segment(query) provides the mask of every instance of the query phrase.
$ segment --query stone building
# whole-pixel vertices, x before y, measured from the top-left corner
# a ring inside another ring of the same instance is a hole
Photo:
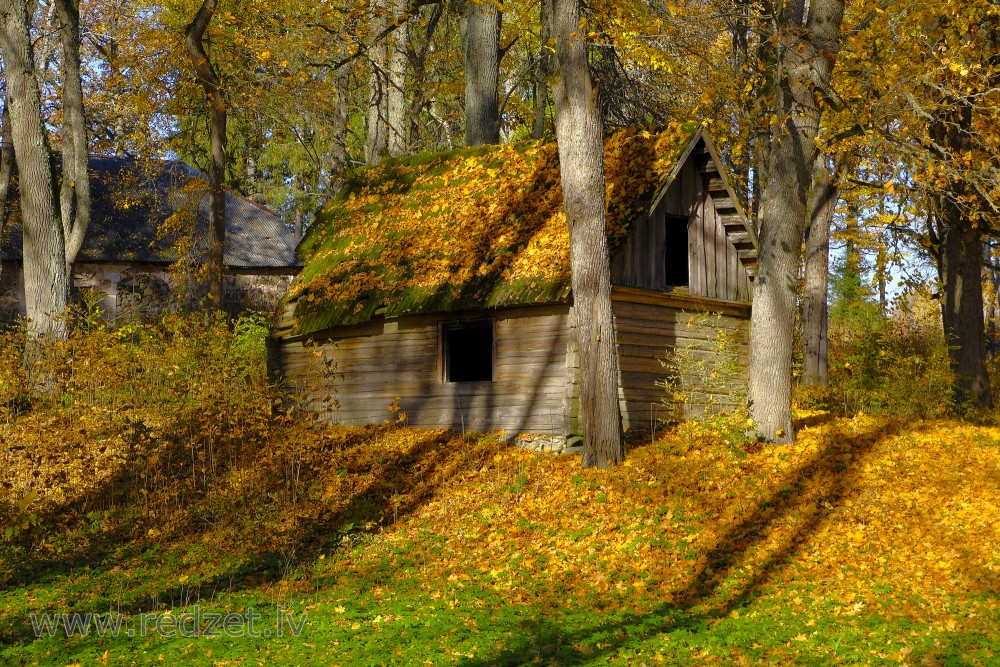
[[[90,157],[92,217],[82,249],[77,258],[73,279],[76,298],[100,308],[108,318],[153,317],[169,306],[197,300],[201,296],[197,270],[204,257],[204,242],[210,211],[210,197],[205,176],[181,162],[98,156]],[[232,313],[247,309],[272,312],[299,269],[295,254],[296,237],[278,214],[229,189],[226,193],[227,234],[224,258],[227,270],[224,307]],[[9,321],[24,313],[20,212],[15,176],[7,206],[8,216],[0,241],[0,320]]]

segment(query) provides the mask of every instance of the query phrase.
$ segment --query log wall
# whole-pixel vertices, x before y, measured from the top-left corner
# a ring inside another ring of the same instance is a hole
[[[555,305],[456,315],[443,314],[399,317],[329,331],[328,336],[305,339],[291,337],[279,338],[272,352],[272,363],[304,401],[306,408],[316,410],[332,421],[345,424],[368,424],[396,418],[387,408],[394,403],[407,415],[406,423],[414,427],[478,431],[505,430],[512,433],[563,434],[566,397],[568,326],[569,305]],[[459,319],[494,319],[494,381],[450,383],[443,378],[440,326]]]
[[[619,364],[619,399],[624,429],[649,431],[665,420],[696,417],[739,407],[745,398],[748,354],[750,305],[739,302],[702,298],[615,286],[612,291]],[[669,375],[661,362],[670,348],[685,350],[690,361],[685,368],[684,386],[688,387],[688,402],[674,408],[663,403],[667,391],[656,383]],[[566,434],[582,433],[579,416],[580,376],[575,341],[571,340],[568,364]],[[719,373],[717,377],[706,377],[723,358],[737,359],[736,374]],[[727,351],[720,352],[720,331],[726,332],[722,337],[728,344]]]

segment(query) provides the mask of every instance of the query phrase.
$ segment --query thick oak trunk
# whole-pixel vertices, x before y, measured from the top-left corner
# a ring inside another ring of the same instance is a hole
[[[468,0],[464,5],[463,17],[464,31],[463,47],[465,79],[465,142],[467,146],[499,143],[499,108],[498,89],[499,79],[501,15],[495,3],[485,0]]]
[[[814,0],[806,7],[806,0],[791,0],[785,6],[780,35],[778,71],[782,74],[777,84],[775,115],[782,124],[773,134],[768,153],[767,174],[761,200],[759,250],[751,323],[750,358],[748,402],[757,437],[769,442],[786,443],[794,440],[791,409],[793,336],[796,301],[795,296],[812,166],[816,153],[815,139],[818,133],[821,111],[817,101],[818,93],[829,84],[843,13],[843,0]]]
[[[828,165],[826,155],[817,155],[814,161],[809,207],[809,224],[806,234],[804,272],[804,285],[802,301],[802,326],[804,353],[804,384],[824,386],[828,384],[828,312],[829,258],[830,229],[839,194],[834,174]]]
[[[621,420],[618,397],[618,369],[615,332],[612,311],[609,250],[607,246],[603,140],[603,127],[598,93],[591,78],[584,38],[577,33],[580,17],[579,0],[554,0],[552,33],[557,41],[556,56],[558,71],[553,90],[556,109],[556,129],[565,211],[569,227],[573,300],[576,319],[582,377],[580,410],[584,433],[583,466],[609,467],[623,460]]]
[[[978,226],[961,219],[961,213],[946,200],[939,205],[939,214],[958,216],[947,221],[939,217],[938,234],[940,259],[939,274],[942,285],[942,316],[945,335],[949,345],[950,367],[956,378],[956,400],[960,403],[970,403],[983,407],[992,406],[992,395],[986,364],[985,322],[982,283],[982,267],[983,239]]]
[[[209,172],[211,199],[211,218],[209,224],[207,251],[207,270],[208,298],[212,307],[222,308],[224,295],[223,280],[225,271],[224,256],[226,221],[224,180],[226,167],[227,115],[226,101],[218,78],[204,46],[204,35],[213,17],[217,4],[216,0],[204,0],[194,20],[187,26],[185,34],[188,54],[192,61],[196,76],[205,91],[210,114],[210,135],[211,157]]]
[[[407,0],[395,0],[393,4],[393,21],[399,25],[390,37],[391,42],[387,76],[387,138],[388,152],[391,157],[406,154],[409,144],[406,93],[406,77],[408,61],[407,50],[410,37],[409,21],[404,19],[404,15],[407,11]]]
[[[945,337],[949,345],[950,367],[956,377],[955,399],[960,403],[972,403],[985,408],[992,405],[992,395],[986,367],[985,325],[983,307],[982,229],[979,222],[968,217],[960,203],[975,198],[963,181],[950,182],[947,188],[934,194],[939,279],[942,285],[942,318]],[[947,99],[938,111],[929,131],[938,157],[944,162],[972,150],[972,132],[973,110],[968,103]]]
[[[0,46],[4,63],[11,122],[11,133],[18,170],[23,232],[23,265],[26,311],[29,322],[29,332],[37,336],[63,337],[66,333],[64,314],[67,303],[67,280],[63,232],[56,199],[50,151],[41,116],[39,89],[35,71],[27,8],[24,0],[0,0]]]
[[[90,179],[88,170],[89,152],[81,73],[79,11],[78,0],[55,0],[56,13],[60,23],[59,32],[62,49],[62,65],[63,83],[62,94],[63,126],[61,150],[62,154],[62,178],[60,196],[60,213],[64,232],[66,272],[68,279],[72,280],[73,266],[84,241],[91,215]]]

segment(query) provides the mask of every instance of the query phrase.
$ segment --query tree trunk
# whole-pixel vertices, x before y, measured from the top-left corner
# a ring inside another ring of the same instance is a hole
[[[388,108],[388,86],[387,71],[388,47],[385,39],[377,39],[387,29],[387,0],[371,0],[371,31],[373,43],[369,44],[368,49],[370,69],[369,76],[369,95],[368,124],[365,151],[366,163],[377,164],[382,158],[388,147],[388,128],[387,124]]]
[[[944,331],[949,344],[950,366],[957,379],[956,399],[961,403],[971,402],[981,407],[989,407],[992,403],[991,389],[985,363],[986,355],[982,284],[982,236],[977,226],[966,224],[947,224],[942,221],[939,230],[941,265],[940,270],[943,292],[942,312]]]
[[[420,116],[429,102],[427,94],[428,84],[432,79],[427,70],[427,58],[433,43],[433,37],[443,15],[445,7],[444,2],[418,8],[418,25],[424,29],[419,32],[412,25],[406,45],[406,53],[411,70],[410,98],[407,123],[408,121],[409,140],[411,145],[418,145],[421,135]]]
[[[50,151],[41,115],[40,96],[35,70],[27,8],[24,0],[0,0],[0,49],[3,55],[11,122],[11,133],[18,170],[23,232],[23,266],[26,309],[29,332],[36,336],[64,337],[66,333],[64,314],[67,304],[67,283],[64,238],[55,193]]]
[[[1000,337],[998,333],[1000,322],[1000,270],[996,269],[998,258],[997,250],[999,243],[987,239],[984,248],[984,263],[989,267],[987,272],[991,291],[991,295],[986,326],[986,346],[987,358],[995,360],[1000,349]]]
[[[352,64],[348,63],[342,66],[336,73],[334,85],[336,98],[331,126],[332,140],[330,174],[331,181],[330,188],[331,196],[335,196],[342,189],[347,163],[347,131],[349,123],[349,91],[350,77]]]
[[[552,74],[553,65],[551,47],[549,43],[551,36],[550,30],[551,22],[552,4],[553,0],[540,0],[540,45],[534,81],[534,103],[532,133],[532,139],[542,139],[545,134],[548,107],[549,89],[548,81]]]
[[[878,293],[880,313],[883,315],[888,315],[887,284],[888,262],[887,251],[884,239],[880,238],[878,242],[875,270],[878,287]]]
[[[227,116],[226,101],[217,75],[204,47],[204,35],[213,17],[217,4],[216,0],[204,0],[195,18],[186,28],[186,47],[193,64],[196,76],[205,91],[210,113],[210,131],[211,159],[209,173],[211,200],[211,219],[209,225],[207,252],[207,269],[208,297],[212,308],[222,308],[224,294],[223,281],[225,269],[224,258],[226,223],[224,182],[226,165],[226,134]]]
[[[827,296],[829,280],[829,246],[831,225],[839,194],[834,173],[830,169],[825,155],[819,154],[814,161],[809,208],[810,223],[806,233],[802,319],[804,354],[804,384],[826,386],[828,382],[828,303]]]
[[[391,157],[406,154],[409,143],[407,128],[406,76],[408,61],[407,53],[410,36],[409,20],[402,20],[407,8],[407,0],[394,0],[393,18],[399,25],[391,36],[391,54],[389,58],[387,77],[387,134],[388,152]]]
[[[11,125],[8,99],[5,91],[3,102],[3,107],[0,113],[0,134],[2,134],[0,148],[0,238],[4,233],[8,219],[8,212],[7,203],[14,163],[14,147],[11,135]]]
[[[942,314],[944,333],[949,345],[950,366],[956,377],[955,399],[959,404],[972,403],[985,408],[992,405],[992,395],[986,366],[985,324],[983,311],[982,272],[983,241],[981,224],[965,215],[962,203],[974,198],[963,181],[949,182],[947,189],[932,194],[937,223],[938,271],[943,293]],[[973,111],[968,103],[946,99],[929,130],[937,156],[943,161],[953,160],[973,149],[971,133]]]
[[[599,96],[591,79],[584,38],[577,34],[580,17],[579,0],[553,0],[553,34],[557,40],[556,53],[558,72],[553,91],[556,109],[556,130],[565,210],[569,228],[573,301],[576,314],[582,376],[580,408],[584,433],[583,467],[611,467],[623,459],[621,420],[618,398],[618,365],[612,309],[609,252],[607,245],[603,133]]]
[[[73,268],[77,255],[82,247],[91,216],[91,199],[88,166],[89,151],[81,74],[79,11],[78,0],[55,0],[55,6],[60,25],[59,32],[62,49],[63,88],[62,93],[63,124],[62,143],[62,179],[60,197],[60,210],[65,243],[65,257],[67,280],[72,284]]]
[[[778,71],[782,74],[777,86],[775,113],[783,125],[773,133],[768,157],[767,176],[762,195],[758,262],[751,319],[750,360],[748,402],[757,437],[769,442],[788,443],[794,440],[791,410],[793,338],[796,289],[811,172],[816,153],[815,139],[818,134],[821,110],[817,103],[817,90],[828,86],[839,39],[839,31],[844,9],[843,0],[811,0],[806,18],[806,0],[791,0],[784,7],[780,37]]]
[[[463,21],[464,25],[465,117],[465,142],[467,146],[499,143],[499,102],[498,97],[501,14],[494,3],[486,0],[468,0],[464,5]]]

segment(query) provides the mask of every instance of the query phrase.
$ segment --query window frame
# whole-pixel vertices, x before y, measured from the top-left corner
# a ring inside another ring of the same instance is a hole
[[[440,383],[448,385],[462,385],[491,384],[496,382],[497,372],[497,348],[496,319],[491,317],[476,317],[467,319],[441,320],[438,323],[438,376]],[[491,341],[490,348],[490,380],[462,380],[456,381],[451,379],[448,333],[455,330],[483,328],[490,328]]]
[[[690,289],[691,279],[690,234],[691,216],[664,214],[663,220],[664,238],[664,244],[661,258],[664,274],[664,284],[668,289],[680,287]],[[669,263],[668,250],[670,244],[671,234],[667,232],[673,224],[683,225],[684,233],[684,251],[686,275],[686,281],[682,284],[672,284],[668,278],[670,262]]]

